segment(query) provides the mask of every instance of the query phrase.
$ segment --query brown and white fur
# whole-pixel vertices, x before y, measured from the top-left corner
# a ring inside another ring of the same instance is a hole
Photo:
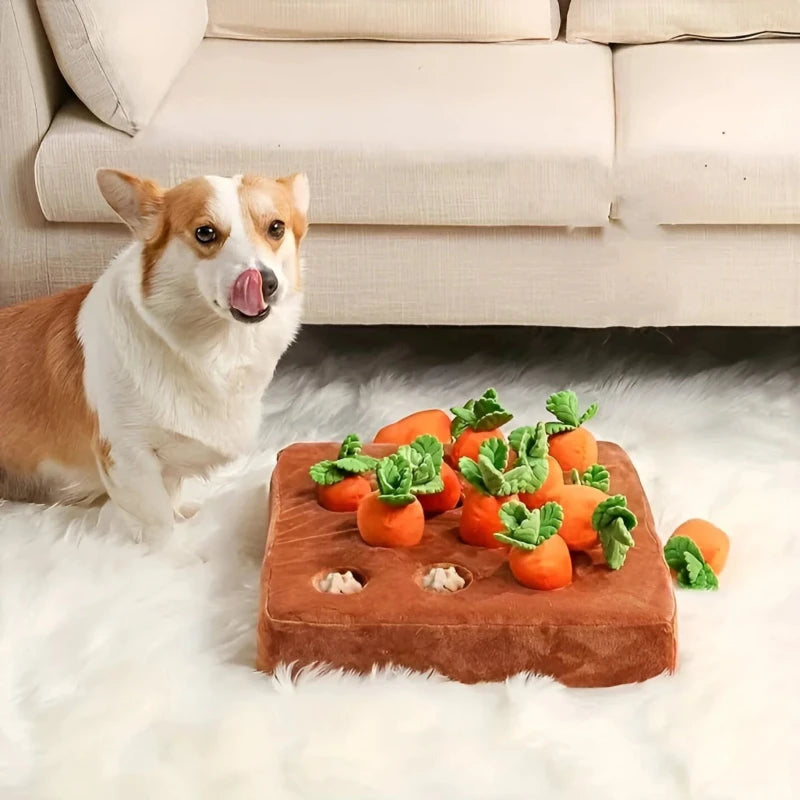
[[[141,533],[160,541],[173,530],[181,481],[190,476],[206,476],[212,469],[246,453],[254,445],[259,427],[261,398],[279,360],[299,329],[301,306],[301,268],[298,249],[307,229],[309,186],[304,174],[276,180],[252,176],[196,178],[166,190],[147,180],[113,170],[100,170],[96,178],[104,198],[134,233],[134,241],[116,257],[95,284],[0,310],[0,498],[51,503],[89,504],[107,495]],[[232,308],[233,285],[246,271],[256,269],[274,291],[256,320]]]

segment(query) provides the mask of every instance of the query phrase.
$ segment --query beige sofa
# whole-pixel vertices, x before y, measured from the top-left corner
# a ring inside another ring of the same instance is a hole
[[[84,17],[71,30],[59,15],[68,4],[90,12],[95,0],[63,4],[41,0],[6,0],[0,6],[0,304],[6,304],[92,280],[127,237],[94,187],[94,169],[107,165],[147,175],[168,184],[195,174],[308,171],[312,184],[312,227],[307,244],[308,323],[612,325],[799,325],[800,306],[800,41],[780,37],[730,42],[684,41],[611,47],[605,42],[651,37],[713,36],[713,28],[657,14],[640,17],[655,0],[573,0],[564,37],[552,42],[560,24],[554,0],[397,0],[344,16],[329,0],[211,0],[207,17],[204,0],[181,0],[195,20],[180,27],[174,48],[167,24],[146,25],[158,3],[129,4],[139,15],[90,38],[91,57],[61,36],[83,35],[85,26],[115,23]],[[137,73],[138,51],[114,44],[122,34],[153,48],[168,46],[170,60],[149,56]],[[727,38],[760,35],[748,21],[725,19]],[[775,33],[789,36],[800,23],[788,5]],[[105,66],[96,52],[103,44],[128,64]],[[105,96],[117,70],[130,93]],[[162,99],[147,81],[167,80]],[[319,41],[358,35],[374,41]],[[120,0],[102,0],[104,16]]]

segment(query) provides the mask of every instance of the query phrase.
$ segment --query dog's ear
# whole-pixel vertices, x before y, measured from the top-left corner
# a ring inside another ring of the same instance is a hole
[[[308,179],[305,173],[296,173],[292,175],[278,180],[289,190],[292,200],[294,206],[304,217],[307,216],[310,203],[310,188]]]
[[[97,184],[106,202],[129,227],[138,238],[147,239],[152,233],[155,222],[163,206],[164,191],[154,182],[122,171],[111,169],[99,169],[96,174]]]

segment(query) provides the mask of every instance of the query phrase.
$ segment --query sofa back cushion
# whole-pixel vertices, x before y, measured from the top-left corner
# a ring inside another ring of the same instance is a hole
[[[558,34],[560,19],[558,0],[208,0],[209,22],[207,35],[211,37],[273,40],[298,39],[365,39],[411,41],[502,41],[524,39],[554,39]]]
[[[647,43],[689,38],[721,40],[800,35],[800,2],[796,0],[572,0],[567,19],[567,38],[571,41],[591,41],[605,43]]]
[[[36,0],[44,26],[62,75],[80,100],[103,122],[132,135],[146,126],[177,75],[202,40],[207,22],[206,0]]]

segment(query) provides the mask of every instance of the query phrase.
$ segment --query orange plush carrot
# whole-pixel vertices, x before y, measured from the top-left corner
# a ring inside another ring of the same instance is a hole
[[[464,496],[459,531],[460,538],[467,544],[483,547],[502,547],[493,535],[503,527],[499,516],[501,507],[510,500],[516,500],[518,491],[531,490],[534,479],[531,469],[528,465],[519,465],[507,472],[504,471],[508,458],[508,446],[502,439],[496,438],[481,443],[477,461],[463,456],[458,464],[462,475],[470,485]]]
[[[539,590],[552,590],[565,587],[572,582],[572,564],[569,550],[565,542],[558,534],[563,518],[563,509],[556,503],[547,503],[540,509],[529,510],[520,502],[508,502],[501,508],[500,517],[504,528],[494,536],[502,544],[510,545],[509,564],[512,574],[519,583],[529,588]]]
[[[697,547],[702,555],[704,560],[717,576],[721,573],[725,566],[728,557],[730,542],[726,533],[706,520],[694,518],[685,522],[678,527],[671,537],[685,537],[691,540]]]
[[[376,459],[364,455],[359,437],[355,434],[349,434],[342,443],[337,459],[321,461],[310,468],[310,475],[317,485],[316,490],[318,503],[328,510],[338,512],[355,512],[361,500],[372,491],[371,484],[363,475],[373,470],[377,463]]]
[[[464,457],[477,461],[482,443],[488,440],[505,438],[500,428],[512,419],[513,415],[499,404],[497,392],[490,388],[477,400],[469,400],[464,407],[455,407],[451,409],[454,416],[451,426],[451,433],[454,440],[452,456],[455,465]]]
[[[433,436],[442,443],[449,443],[451,439],[450,426],[452,421],[444,411],[437,409],[430,409],[416,412],[380,429],[375,436],[374,442],[403,445],[409,444],[422,434],[428,434]]]
[[[412,492],[412,465],[398,452],[379,461],[376,468],[378,490],[366,496],[359,504],[356,517],[359,534],[368,545],[380,547],[409,547],[419,544],[424,533],[425,519],[422,507]]]
[[[412,480],[411,493],[417,497],[425,512],[430,513],[438,513],[454,508],[461,498],[461,484],[456,474],[443,460],[443,444],[431,435],[418,436],[410,445],[401,446],[397,452],[409,461],[412,467]]]
[[[637,523],[635,515],[627,507],[626,497],[620,495],[608,496],[609,484],[609,473],[601,465],[593,465],[581,476],[574,470],[572,474],[573,483],[564,485],[556,496],[556,501],[563,507],[564,519],[559,533],[572,551],[587,551],[601,545],[607,565],[613,569],[619,569],[624,563],[628,550],[635,544],[631,534]]]
[[[518,497],[528,509],[538,508],[554,498],[564,485],[563,473],[560,465],[548,452],[548,440],[544,423],[538,423],[535,428],[528,426],[517,428],[509,434],[509,443],[517,455],[516,464],[527,463],[531,466],[536,480],[534,484],[535,489],[531,492],[521,492]]]
[[[547,410],[556,416],[557,422],[547,422],[546,429],[549,436],[549,453],[561,465],[562,471],[567,472],[577,468],[582,473],[598,460],[598,446],[594,437],[583,425],[595,416],[598,408],[596,404],[592,404],[583,414],[579,416],[577,395],[571,391],[562,391],[549,396],[546,405]]]

